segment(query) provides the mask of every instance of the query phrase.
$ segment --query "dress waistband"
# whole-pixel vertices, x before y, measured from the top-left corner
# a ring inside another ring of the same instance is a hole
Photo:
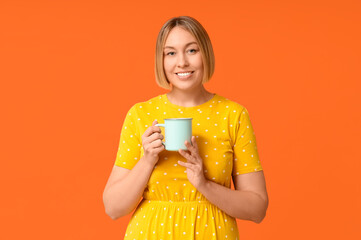
[[[191,201],[174,201],[168,200],[170,201],[153,200],[143,199],[144,203],[156,204],[167,205],[197,205],[201,204],[204,205],[204,204],[208,205],[212,205],[213,204],[208,201],[201,200]]]

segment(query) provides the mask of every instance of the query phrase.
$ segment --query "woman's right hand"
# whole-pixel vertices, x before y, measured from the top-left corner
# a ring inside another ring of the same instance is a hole
[[[152,125],[152,126],[147,129],[142,136],[142,141],[144,152],[144,160],[148,163],[152,164],[153,166],[158,162],[159,158],[159,153],[163,151],[165,148],[163,144],[162,145],[162,140],[164,137],[161,133],[161,129],[157,126],[155,126],[158,122],[155,120]]]

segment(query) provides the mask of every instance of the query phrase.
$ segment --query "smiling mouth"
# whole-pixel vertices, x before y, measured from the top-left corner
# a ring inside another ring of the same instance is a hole
[[[175,74],[182,77],[185,77],[195,72],[193,71],[189,71],[191,72],[177,73]]]

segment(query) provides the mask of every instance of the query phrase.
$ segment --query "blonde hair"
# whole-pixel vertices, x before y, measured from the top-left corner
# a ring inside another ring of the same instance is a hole
[[[171,89],[170,84],[165,74],[164,70],[163,61],[164,57],[163,53],[165,42],[171,30],[175,27],[181,27],[191,33],[195,38],[200,48],[200,51],[202,55],[203,65],[203,78],[202,83],[208,82],[212,76],[214,72],[215,65],[215,61],[213,49],[210,39],[206,31],[200,23],[195,19],[191,17],[187,16],[181,16],[169,19],[163,26],[160,31],[158,35],[156,43],[155,60],[155,76],[157,84],[161,87],[167,89]]]

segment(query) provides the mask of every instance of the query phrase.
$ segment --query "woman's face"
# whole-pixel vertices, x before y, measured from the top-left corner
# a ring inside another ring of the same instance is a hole
[[[166,40],[163,52],[164,56],[164,69],[166,76],[169,81],[173,86],[173,89],[176,88],[180,90],[187,90],[192,89],[198,87],[202,84],[203,74],[203,65],[201,52],[197,42],[195,38],[186,30],[180,27],[174,27],[170,32]]]

